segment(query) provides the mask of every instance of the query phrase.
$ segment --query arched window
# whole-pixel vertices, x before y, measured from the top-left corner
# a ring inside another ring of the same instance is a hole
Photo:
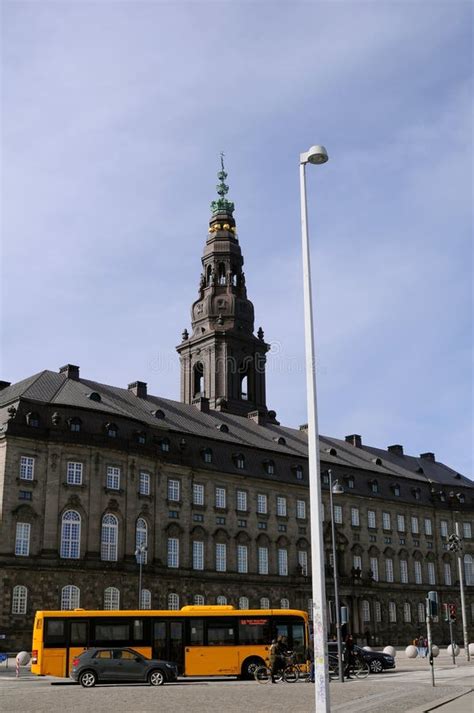
[[[81,520],[81,515],[77,512],[72,510],[68,510],[62,515],[60,554],[61,558],[79,559],[80,555]]]
[[[213,454],[212,449],[208,448],[206,448],[201,450],[201,452],[202,458],[204,462],[209,464],[212,463],[213,458]]]
[[[249,607],[249,599],[246,597],[240,597],[238,601],[238,608],[241,609],[248,609]]]
[[[269,609],[270,607],[270,602],[269,598],[265,597],[262,597],[260,600],[260,609]]]
[[[218,281],[219,285],[225,285],[226,283],[226,270],[225,263],[220,262],[218,266]]]
[[[366,600],[362,600],[361,604],[362,612],[362,619],[364,623],[366,623],[370,622],[370,605],[368,601]]]
[[[474,580],[473,559],[471,554],[465,554],[464,557],[464,567],[465,579],[466,585],[474,585]]]
[[[205,604],[205,599],[203,595],[195,595],[194,598],[194,605],[201,605],[201,606]]]
[[[31,427],[38,428],[40,423],[39,416],[36,412],[31,412],[26,415],[26,420],[27,424]]]
[[[290,608],[289,604],[289,600],[286,598],[284,598],[280,600],[280,608],[283,609],[288,609]]]
[[[118,557],[118,521],[117,517],[111,514],[105,514],[102,519],[101,540],[101,559],[104,561],[117,561]]]
[[[111,438],[116,438],[118,434],[118,427],[113,423],[107,423],[106,426],[106,431],[107,435]]]
[[[210,265],[208,265],[206,273],[207,279],[207,284],[208,286],[211,285],[212,279],[212,266]]]
[[[120,610],[120,592],[118,588],[114,587],[107,587],[104,591],[104,610]]]
[[[238,454],[234,455],[234,462],[237,469],[245,469],[245,459],[243,455],[241,454]]]
[[[151,608],[151,594],[150,590],[146,589],[142,589],[141,594],[141,609],[144,610],[150,610]]]
[[[71,585],[67,585],[61,589],[61,610],[71,610],[76,609],[80,607],[80,590],[77,586]]]
[[[13,588],[12,597],[12,614],[26,614],[27,610],[27,587],[22,585],[18,585]]]
[[[249,400],[249,389],[248,376],[247,374],[243,374],[240,378],[240,394],[239,392],[240,399],[245,400]]]
[[[227,599],[226,597],[221,595],[222,596],[218,596],[216,600],[217,605],[227,605]]]
[[[160,448],[162,452],[169,452],[170,450],[170,442],[168,438],[165,438],[161,440],[160,444]]]
[[[204,396],[205,389],[204,380],[204,368],[202,363],[198,362],[194,367],[194,396]]]
[[[404,622],[407,623],[411,622],[411,605],[409,602],[405,602],[404,605]]]
[[[146,564],[147,562],[147,524],[145,518],[138,518],[136,525],[136,537],[135,542],[137,563]]]
[[[179,595],[176,593],[169,593],[168,596],[168,609],[171,610],[179,610]]]
[[[68,420],[69,430],[72,432],[80,432],[82,423],[81,419],[77,417],[74,417]]]

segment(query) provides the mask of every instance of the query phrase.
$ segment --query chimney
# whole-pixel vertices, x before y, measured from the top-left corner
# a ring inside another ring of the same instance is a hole
[[[7,381],[0,380],[0,392],[11,385],[11,382],[7,382]]]
[[[435,462],[435,454],[431,452],[425,452],[427,453],[422,453],[420,454],[420,458],[433,462]]]
[[[209,403],[209,399],[201,396],[202,397],[196,397],[196,398],[192,400],[192,405],[196,407],[199,410],[204,413],[209,413],[210,407]]]
[[[345,441],[356,447],[360,448],[362,445],[362,441],[361,436],[356,434],[352,434],[345,437]]]
[[[146,399],[147,397],[147,383],[139,381],[128,384],[128,390],[132,392],[136,397]]]
[[[74,365],[70,364],[66,364],[66,365],[60,368],[59,371],[60,374],[64,374],[68,379],[79,380],[79,366]]]
[[[396,445],[391,445],[387,447],[388,452],[401,456],[403,456],[404,455],[403,446],[398,444],[394,444]]]
[[[252,420],[259,425],[265,425],[267,421],[267,415],[266,411],[262,410],[254,410],[256,411],[248,412],[247,414],[247,418],[251,420]]]
[[[307,432],[308,430],[308,425],[307,423],[299,426],[299,430],[303,432]]]

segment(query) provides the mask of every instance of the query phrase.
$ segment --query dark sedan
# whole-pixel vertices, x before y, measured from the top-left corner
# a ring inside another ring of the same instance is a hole
[[[84,652],[79,656],[74,658],[72,662],[71,678],[87,688],[93,687],[97,683],[134,682],[147,682],[151,685],[158,686],[177,680],[177,667],[175,663],[159,660],[149,659],[130,648],[113,648],[92,648]]]
[[[368,651],[354,644],[354,653],[361,656],[361,657],[369,666],[371,673],[379,673],[386,670],[395,668],[395,658],[382,652]],[[329,642],[329,654],[337,656],[337,642]]]

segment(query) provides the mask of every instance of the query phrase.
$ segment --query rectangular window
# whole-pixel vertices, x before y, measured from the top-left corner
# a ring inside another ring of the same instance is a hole
[[[207,627],[207,637],[209,646],[213,645],[217,646],[221,645],[225,646],[234,645],[235,641],[235,633],[234,620],[227,620],[220,621],[212,618],[208,620]]]
[[[237,510],[240,511],[246,512],[247,510],[247,492],[242,490],[237,490]]]
[[[400,579],[401,583],[408,583],[408,564],[407,560],[401,559],[400,562]]]
[[[33,457],[25,456],[21,456],[20,461],[20,479],[29,480],[34,480],[34,470],[35,460]]]
[[[448,537],[448,521],[444,520],[441,520],[440,523],[440,531],[441,537]]]
[[[239,644],[267,645],[271,639],[270,626],[269,620],[264,618],[244,618],[239,620]]]
[[[397,619],[396,603],[392,601],[390,602],[389,603],[389,622],[392,623],[396,623]]]
[[[173,568],[179,568],[179,538],[168,538],[167,549],[167,561],[168,567]]]
[[[471,522],[463,522],[463,537],[466,539],[471,539],[472,537],[472,529]]]
[[[351,522],[352,526],[359,526],[360,522],[359,513],[359,508],[353,507],[351,509]]]
[[[334,505],[334,522],[337,524],[342,524],[343,518],[343,513],[342,506],[338,505]]]
[[[362,559],[360,555],[354,555],[353,558],[353,568],[356,569],[362,570]]]
[[[264,547],[258,547],[258,573],[262,575],[268,575],[268,548]]]
[[[267,501],[267,495],[263,494],[258,494],[257,497],[257,513],[260,514],[267,514],[268,510]]]
[[[303,500],[297,500],[296,507],[296,517],[299,519],[306,519],[306,502]]]
[[[238,573],[248,573],[248,547],[245,545],[237,545],[237,569]]]
[[[204,570],[204,541],[193,541],[193,548],[192,552],[193,562],[193,570]]]
[[[189,623],[190,637],[190,641],[191,645],[203,645],[204,641],[204,619],[190,619]]]
[[[67,462],[67,472],[66,481],[68,485],[81,485],[82,483],[83,464],[79,462]]]
[[[19,490],[19,499],[31,501],[32,499],[32,492],[30,491]]]
[[[444,584],[448,586],[451,586],[452,584],[451,567],[450,563],[446,562],[444,564]]]
[[[432,522],[430,518],[425,518],[424,521],[425,535],[430,536],[432,536]]]
[[[193,486],[193,504],[196,505],[200,505],[200,506],[204,505],[204,485],[194,483]]]
[[[386,530],[391,530],[391,518],[390,513],[386,512],[383,512],[383,529]]]
[[[277,509],[277,515],[280,516],[286,517],[287,513],[287,502],[286,497],[279,496],[278,495],[276,499]]]
[[[424,604],[420,602],[417,607],[418,617],[418,622],[421,623],[425,622],[426,615],[425,610],[425,604]]]
[[[29,556],[30,537],[31,527],[30,523],[17,522],[16,527],[15,555],[20,556]]]
[[[278,549],[278,574],[281,576],[288,576],[288,553],[286,549]]]
[[[226,544],[220,543],[216,543],[216,572],[226,572]]]
[[[386,572],[386,581],[388,582],[392,582],[394,581],[393,570],[393,561],[390,557],[385,560]]]
[[[411,520],[411,530],[412,534],[419,534],[419,522],[418,517],[412,515]]]
[[[150,495],[150,475],[148,472],[140,471],[139,478],[139,494],[144,495]]]
[[[433,586],[436,582],[435,569],[435,564],[432,562],[428,562],[427,565],[428,579],[428,583]]]
[[[242,528],[246,528],[247,526],[247,520],[243,519],[239,519],[237,522],[238,527]]]
[[[180,500],[180,481],[176,479],[168,479],[168,501],[179,502]]]
[[[414,565],[415,579],[415,583],[418,584],[422,584],[422,565],[421,561],[415,560]]]
[[[221,487],[216,487],[215,490],[215,507],[225,509],[226,507],[226,492],[225,488]]]
[[[114,490],[120,490],[120,467],[112,466],[108,466],[107,468],[106,485],[107,489]]]
[[[204,515],[200,513],[194,513],[192,517],[192,520],[195,522],[203,522],[204,520]]]
[[[404,622],[407,623],[411,622],[411,605],[409,602],[405,602],[404,605]]]
[[[308,576],[308,554],[306,550],[299,550],[298,553],[298,563],[300,567],[301,571],[302,576]]]
[[[370,560],[370,568],[372,572],[372,577],[374,581],[379,581],[379,572],[378,561],[377,557],[371,557]]]
[[[368,510],[368,528],[372,529],[376,528],[376,512],[372,510]]]
[[[128,642],[130,639],[129,623],[95,623],[95,637],[96,641],[123,641]]]
[[[377,600],[374,604],[375,617],[375,621],[379,624],[382,620],[381,603]]]
[[[405,532],[405,516],[398,513],[397,518],[397,528],[398,532]]]

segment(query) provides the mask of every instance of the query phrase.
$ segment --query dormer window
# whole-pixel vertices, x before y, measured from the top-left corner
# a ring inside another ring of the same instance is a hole
[[[400,497],[401,491],[401,489],[399,485],[397,484],[393,484],[392,486],[392,490],[394,494],[396,497]]]
[[[101,397],[99,393],[97,392],[91,392],[88,396],[88,398],[92,401],[97,402],[101,402]]]
[[[210,448],[206,448],[201,451],[202,458],[204,462],[204,463],[208,464],[212,463],[213,459],[213,454],[211,449]]]
[[[217,424],[217,429],[221,432],[228,433],[229,431],[229,429],[227,425],[223,423],[218,425]]]
[[[146,443],[146,435],[145,433],[141,431],[137,431],[135,434],[135,439],[137,443],[141,445],[145,445]]]
[[[282,436],[279,437],[274,439],[279,445],[286,445],[286,439]]]
[[[462,493],[457,493],[456,496],[458,500],[460,503],[464,503],[465,501],[465,495]]]
[[[40,423],[39,419],[39,415],[35,412],[31,412],[26,415],[26,421],[29,427],[38,428]]]
[[[295,473],[295,476],[297,480],[302,480],[303,478],[303,469],[301,465],[297,465],[294,469]]]
[[[420,488],[413,488],[412,493],[413,491],[413,495],[416,500],[420,500],[421,498],[421,492]]]
[[[347,480],[347,485],[349,489],[354,489],[355,485],[355,481],[354,477],[350,476]]]
[[[159,419],[163,419],[165,418],[165,414],[161,409],[157,409],[157,410],[152,411],[152,415],[156,418]]]
[[[336,449],[332,447],[333,448],[328,448],[327,447],[326,452],[330,454],[329,455],[333,456],[337,456],[337,451]]]
[[[446,500],[446,496],[444,492],[442,491],[440,491],[439,495],[441,502],[445,502]]]
[[[170,450],[170,442],[168,438],[165,438],[161,440],[160,444],[160,448],[162,452],[169,452]]]
[[[379,466],[382,466],[383,464],[382,459],[378,457],[373,459],[372,458],[372,462]]]
[[[369,483],[371,492],[375,494],[379,493],[379,488],[378,481],[376,480],[370,480]]]
[[[69,419],[68,423],[69,429],[72,432],[80,432],[81,430],[82,422],[80,418],[76,417]]]
[[[107,422],[106,427],[107,436],[111,438],[116,438],[118,434],[118,430],[117,426],[113,423],[108,423]]]
[[[329,475],[326,470],[322,475],[322,478],[323,484],[328,485],[329,483]]]
[[[274,475],[275,471],[275,466],[274,461],[270,460],[266,460],[268,461],[264,461],[264,466],[266,473],[270,475]]]
[[[241,454],[235,454],[233,458],[234,458],[234,462],[237,469],[244,469],[245,467],[245,459],[243,455]]]

